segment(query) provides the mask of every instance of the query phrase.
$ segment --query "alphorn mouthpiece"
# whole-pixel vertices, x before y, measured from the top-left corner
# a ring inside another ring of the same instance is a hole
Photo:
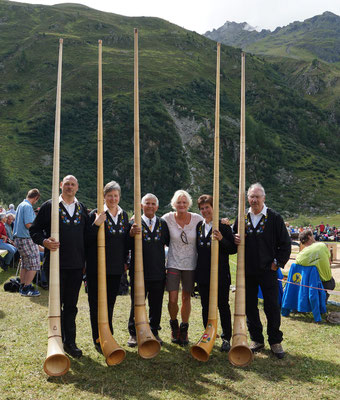
[[[61,44],[63,43],[63,39],[61,37],[59,40],[60,45]]]
[[[102,44],[102,40],[98,40],[98,43],[101,44]]]

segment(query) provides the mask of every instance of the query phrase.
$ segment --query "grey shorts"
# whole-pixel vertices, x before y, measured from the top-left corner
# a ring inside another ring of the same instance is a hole
[[[172,268],[168,268],[166,278],[166,287],[167,291],[179,291],[180,281],[182,284],[182,290],[191,293],[194,287],[194,283],[195,271],[193,270],[180,270]]]

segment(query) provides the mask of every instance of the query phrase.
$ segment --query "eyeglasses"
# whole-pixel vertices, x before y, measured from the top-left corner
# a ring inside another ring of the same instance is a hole
[[[184,244],[188,244],[188,239],[186,234],[184,230],[181,232],[181,233],[180,237],[182,241]]]

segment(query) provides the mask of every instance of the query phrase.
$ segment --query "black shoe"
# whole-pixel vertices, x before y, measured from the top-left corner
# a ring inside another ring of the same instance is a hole
[[[80,358],[82,355],[82,350],[77,347],[75,343],[69,344],[64,343],[64,348],[65,352],[72,356],[72,357],[76,358]]]
[[[155,334],[154,336],[157,341],[159,342],[161,346],[163,345],[163,341],[158,334]]]
[[[181,346],[185,346],[188,345],[189,342],[188,337],[188,328],[189,324],[187,323],[183,323],[183,321],[180,325],[179,342],[178,342]]]
[[[95,343],[95,347],[96,351],[100,354],[103,354],[102,351],[100,343]]]
[[[227,340],[222,340],[222,344],[220,350],[222,352],[229,352],[231,347],[230,344],[231,343]]]
[[[172,343],[179,343],[179,335],[180,331],[178,321],[177,319],[173,320],[170,320],[171,334],[171,339]]]

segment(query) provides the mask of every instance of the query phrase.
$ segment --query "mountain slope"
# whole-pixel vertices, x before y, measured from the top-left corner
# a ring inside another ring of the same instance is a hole
[[[340,61],[340,17],[330,12],[325,12],[321,15],[317,15],[302,22],[296,21],[284,27],[278,27],[272,32],[268,30],[264,30],[258,32],[249,26],[246,22],[240,23],[231,22],[227,21],[223,26],[211,32],[206,32],[205,36],[213,40],[232,46],[242,48],[243,50],[257,54],[286,57],[311,60],[315,58],[328,62],[334,63]]]
[[[340,62],[340,17],[330,12],[326,12],[320,15],[310,18],[302,22],[294,22],[282,28],[278,28],[265,38],[250,45],[246,46],[246,50],[258,54],[266,54],[286,56],[293,58],[299,58],[309,59],[318,58],[321,60],[332,63]]]
[[[0,130],[1,134],[0,197],[5,202],[21,200],[29,187],[41,188],[44,200],[50,196],[58,47],[58,37],[64,37],[61,125],[61,175],[72,173],[80,179],[79,197],[90,207],[95,206],[96,190],[97,69],[98,39],[103,39],[104,181],[115,179],[122,185],[122,206],[131,211],[133,203],[133,28],[139,28],[141,165],[142,169],[142,192],[153,192],[159,196],[162,210],[168,209],[171,196],[176,189],[185,188],[195,197],[203,192],[212,192],[212,182],[216,46],[211,40],[157,18],[130,18],[97,11],[80,5],[36,6],[0,0],[1,29],[0,54]],[[247,55],[247,183],[260,180],[267,189],[268,204],[285,212],[336,210],[338,206],[340,168],[337,161],[340,144],[339,126],[329,114],[306,100],[288,86],[280,73],[262,58]],[[233,216],[237,207],[240,85],[240,51],[223,45],[221,59],[221,206],[222,213]],[[323,201],[326,192],[329,200]]]
[[[221,27],[205,34],[208,37],[229,45],[242,48],[252,53],[265,56],[267,61],[272,63],[276,69],[283,77],[288,85],[298,91],[315,104],[329,111],[333,119],[339,122],[340,84],[340,17],[330,12],[326,12],[301,22],[294,22],[284,27],[279,27],[272,32],[264,30],[260,33],[249,29],[248,23],[231,23],[227,22]]]
[[[208,38],[215,41],[223,43],[227,45],[236,47],[243,48],[266,37],[271,34],[270,30],[263,30],[259,32],[254,28],[245,22],[241,23],[231,22],[227,21],[224,25],[217,29],[213,29],[213,31],[208,31],[203,35]]]

